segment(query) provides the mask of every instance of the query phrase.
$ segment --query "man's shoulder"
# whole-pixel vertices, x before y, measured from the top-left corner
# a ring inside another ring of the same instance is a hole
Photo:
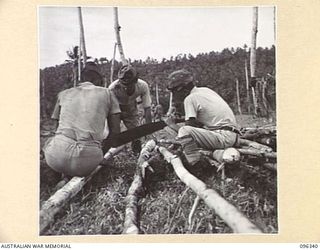
[[[199,91],[206,93],[212,93],[217,94],[216,91],[215,91],[212,89],[208,87],[198,87]]]
[[[139,86],[148,88],[149,86],[147,82],[141,79],[138,79],[136,84]]]
[[[149,88],[149,86],[147,82],[141,79],[138,79],[137,84],[136,82],[137,89],[140,95],[141,94],[147,92],[148,92]]]
[[[58,93],[58,97],[60,98],[68,94],[69,93],[70,93],[74,92],[76,88],[74,87],[72,87],[61,91]]]
[[[114,81],[108,86],[108,89],[112,89],[110,90],[117,88],[121,87],[120,86],[119,80],[118,79]]]

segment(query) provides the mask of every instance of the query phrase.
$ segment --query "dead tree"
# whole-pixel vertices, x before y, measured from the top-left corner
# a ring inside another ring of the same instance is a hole
[[[121,42],[120,33],[121,26],[119,25],[118,16],[118,8],[116,7],[113,8],[114,12],[114,28],[116,36],[116,39],[120,56],[122,64],[125,65],[129,64],[125,57],[122,44]]]
[[[78,7],[79,20],[80,32],[80,38],[81,44],[80,51],[82,51],[83,57],[83,63],[85,67],[85,65],[87,60],[87,56],[85,40],[84,29],[82,14],[81,7]]]
[[[240,100],[239,87],[239,81],[237,77],[236,80],[236,91],[237,101],[238,111],[240,115],[242,115],[241,106]]]
[[[159,101],[159,94],[158,83],[156,83],[156,102],[158,106],[160,102]]]
[[[258,7],[253,7],[253,17],[252,36],[251,41],[250,60],[250,72],[251,78],[255,78],[256,76],[256,40],[258,29],[257,30],[258,24]],[[257,115],[257,102],[256,97],[255,90],[254,86],[251,87],[252,91],[253,100],[254,108],[254,114]]]
[[[250,97],[249,82],[249,78],[247,66],[247,61],[245,58],[245,72],[246,84],[247,98],[248,112],[250,115],[251,109]]]

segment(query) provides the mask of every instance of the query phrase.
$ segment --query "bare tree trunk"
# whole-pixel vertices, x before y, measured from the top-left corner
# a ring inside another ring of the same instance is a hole
[[[78,48],[77,62],[78,66],[77,68],[77,72],[76,72],[78,77],[75,77],[74,87],[76,86],[77,82],[80,82],[81,80],[81,70],[82,72],[81,65],[81,47],[82,47],[81,43],[82,45],[81,36],[80,34],[79,45],[79,50]]]
[[[116,37],[118,48],[120,55],[121,60],[123,65],[127,65],[128,63],[128,62],[125,57],[121,41],[120,34],[120,30],[121,28],[119,24],[118,17],[118,8],[116,7],[114,7],[114,26]]]
[[[158,83],[156,83],[156,100],[158,106],[159,104],[159,94]]]
[[[239,81],[237,77],[236,80],[236,89],[237,99],[238,111],[240,115],[242,115],[241,106],[240,100],[239,87]]]
[[[83,52],[83,62],[84,66],[86,65],[87,57],[85,41],[84,29],[82,16],[81,7],[78,7],[79,20],[80,32],[81,45],[80,50],[81,51]]]
[[[257,30],[258,24],[258,7],[253,7],[253,19],[252,34],[250,55],[250,74],[252,78],[256,77],[256,40],[258,29]],[[254,107],[254,114],[257,115],[257,103],[255,91],[254,87],[252,87],[252,91]]]
[[[255,73],[256,67],[256,41],[258,29],[257,30],[258,24],[258,7],[253,7],[253,20],[252,33],[251,42],[250,59],[250,69],[251,77],[255,77],[256,75],[256,71]]]
[[[89,176],[85,177],[74,177],[64,186],[60,189],[45,202],[42,206],[40,212],[40,233],[42,233],[47,226],[54,221],[54,217],[70,199],[76,195],[88,181],[90,181],[94,174],[96,174],[102,167],[100,164]],[[116,154],[120,152],[125,146],[121,146],[117,148],[112,148],[105,154],[104,158],[107,159],[112,158]]]
[[[254,115],[256,116],[258,115],[257,113],[258,109],[257,96],[256,98],[255,88],[253,87],[251,87],[252,93],[253,103],[254,111]]]
[[[114,67],[115,57],[116,53],[117,43],[115,43],[114,46],[113,56],[111,65],[110,76],[110,83],[114,82],[113,81]],[[107,87],[106,84],[105,87]]]
[[[250,93],[249,86],[249,78],[247,66],[247,59],[245,59],[245,71],[246,83],[247,99],[248,111],[249,115],[251,111]]]
[[[208,189],[205,184],[187,171],[184,167],[179,157],[170,153],[170,152],[163,147],[159,147],[158,149],[160,152],[169,163],[171,163],[175,171],[179,178],[199,196],[210,208],[214,209],[217,215],[221,217],[232,230],[236,233],[261,233],[261,230],[247,219],[239,210],[220,196],[217,192],[212,189]]]
[[[237,150],[243,155],[248,155],[257,157],[261,158],[265,158],[276,159],[277,157],[277,153],[275,152],[267,152],[260,150],[252,148],[238,148]]]

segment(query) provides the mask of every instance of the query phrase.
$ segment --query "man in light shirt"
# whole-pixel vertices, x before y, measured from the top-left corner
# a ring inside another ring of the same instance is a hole
[[[62,173],[66,176],[87,176],[96,168],[103,159],[104,153],[102,149],[102,145],[105,138],[104,131],[107,122],[109,130],[108,140],[112,139],[114,135],[120,132],[120,109],[117,99],[109,89],[102,87],[102,77],[97,67],[93,62],[89,62],[85,67],[81,73],[81,81],[76,87],[65,90],[59,93],[56,105],[52,115],[52,119],[59,121],[55,135],[44,147],[45,158],[48,165],[55,171]]]
[[[114,94],[116,96],[120,106],[121,112],[121,119],[128,130],[129,129],[134,128],[140,125],[139,122],[139,112],[137,104],[137,98],[141,99],[141,104],[144,110],[144,114],[145,122],[148,123],[152,122],[151,109],[151,100],[149,87],[147,83],[141,79],[138,78],[138,74],[135,69],[135,68],[130,65],[125,65],[120,68],[118,75],[118,79],[111,84],[109,88]],[[136,140],[132,142],[132,149],[134,153],[138,154],[141,150],[141,144],[140,140]]]
[[[200,160],[199,148],[202,148],[210,150],[221,149],[231,147],[236,143],[239,132],[237,128],[236,120],[232,110],[226,102],[214,91],[206,87],[195,87],[193,76],[189,71],[183,69],[171,73],[168,78],[168,89],[173,93],[173,101],[176,106],[183,105],[185,116],[185,125],[180,128],[168,119],[167,122],[169,126],[178,132],[178,140],[180,140],[182,145],[184,154],[188,162],[193,165]]]

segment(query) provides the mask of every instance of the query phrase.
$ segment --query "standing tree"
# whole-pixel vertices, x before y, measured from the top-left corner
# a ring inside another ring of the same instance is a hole
[[[156,102],[158,106],[160,104],[159,99],[159,94],[158,83],[156,83]]]
[[[79,20],[80,34],[80,42],[81,46],[80,47],[80,51],[82,51],[83,56],[83,60],[84,66],[85,66],[87,59],[87,55],[85,42],[84,27],[83,23],[81,7],[78,7]]]
[[[120,53],[121,61],[123,65],[127,65],[128,63],[128,62],[125,57],[122,45],[120,36],[120,32],[121,26],[119,25],[118,16],[118,8],[116,7],[114,7],[114,26],[116,37],[119,53]]]
[[[256,40],[258,29],[257,30],[258,24],[258,7],[253,7],[253,19],[252,34],[250,56],[250,74],[252,79],[254,79],[256,76]],[[251,85],[253,98],[254,110],[254,115],[257,115],[257,103],[255,91],[255,87]]]
[[[236,87],[237,103],[238,111],[240,115],[242,115],[241,106],[240,100],[239,87],[239,81],[237,77],[235,81],[236,83]]]

